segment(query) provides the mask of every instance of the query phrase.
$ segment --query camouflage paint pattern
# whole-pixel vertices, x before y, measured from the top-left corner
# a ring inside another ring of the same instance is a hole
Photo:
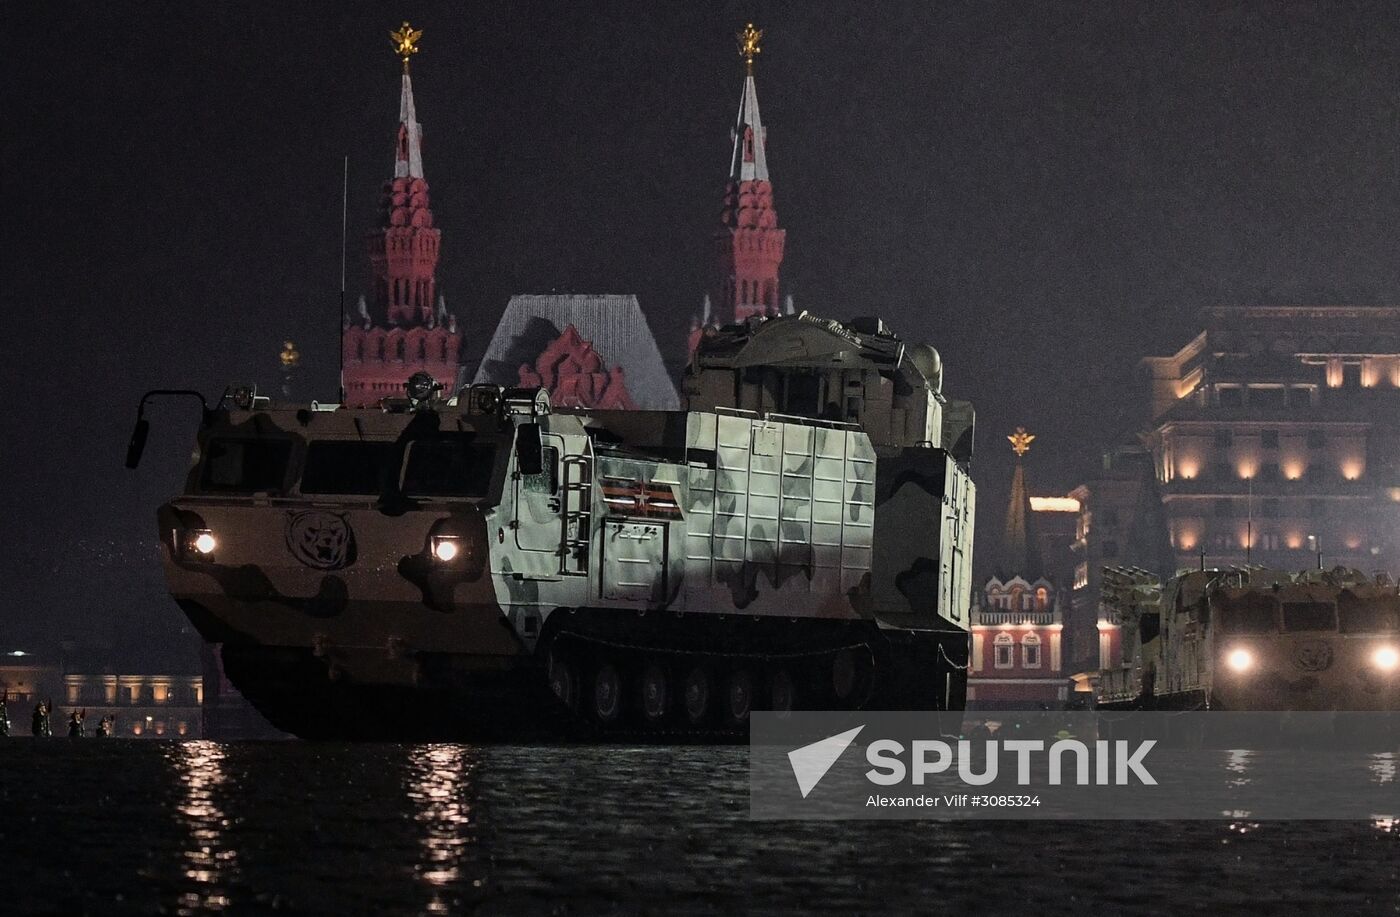
[[[940,447],[944,401],[887,332],[865,335],[803,318],[787,330],[853,352],[841,369],[841,385],[868,387],[859,421],[876,423],[883,439],[876,445],[862,423],[716,405],[683,412],[551,410],[545,393],[474,385],[452,401],[370,408],[220,404],[204,424],[184,494],[158,510],[168,588],[207,640],[233,647],[310,653],[333,682],[412,689],[432,683],[446,659],[457,675],[539,669],[558,614],[583,609],[626,623],[640,613],[665,611],[700,620],[766,622],[804,634],[801,622],[858,622],[891,640],[889,657],[914,661],[905,681],[918,682],[924,667],[965,660],[974,492],[964,462]],[[344,474],[373,451],[378,484],[368,492],[308,492],[308,451],[344,447]],[[438,447],[492,458],[463,478],[436,479],[442,490],[409,486],[415,459],[431,463]],[[212,486],[214,469],[235,456],[275,454],[282,463],[254,485]],[[527,475],[518,443],[538,439],[542,470]],[[960,409],[956,436],[970,450],[971,410]],[[927,347],[919,365],[933,373],[938,357]],[[194,545],[202,533],[216,545],[206,554]],[[457,549],[452,557],[436,552],[446,540]],[[944,687],[943,698],[961,697],[959,688]]]

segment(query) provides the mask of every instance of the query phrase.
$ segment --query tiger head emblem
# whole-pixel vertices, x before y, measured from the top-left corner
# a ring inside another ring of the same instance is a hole
[[[321,511],[306,511],[292,514],[288,519],[286,536],[288,548],[294,557],[306,566],[324,570],[338,569],[353,563],[355,559],[355,543],[353,533],[344,515]]]

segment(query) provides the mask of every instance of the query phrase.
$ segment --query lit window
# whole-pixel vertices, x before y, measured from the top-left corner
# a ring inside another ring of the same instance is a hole
[[[1039,636],[1033,632],[1025,635],[1022,641],[1023,668],[1041,668],[1041,648]]]
[[[1011,635],[1003,632],[998,634],[994,640],[994,667],[1000,669],[1012,668],[1014,664],[1014,641]]]

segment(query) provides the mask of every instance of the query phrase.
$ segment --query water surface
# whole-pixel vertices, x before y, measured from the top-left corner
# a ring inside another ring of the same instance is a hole
[[[1040,822],[753,822],[748,819],[747,747],[497,747],[121,741],[0,739],[0,913],[92,913],[538,913],[941,912],[1051,914],[1288,912],[1340,914],[1400,914],[1400,827],[1387,822]]]

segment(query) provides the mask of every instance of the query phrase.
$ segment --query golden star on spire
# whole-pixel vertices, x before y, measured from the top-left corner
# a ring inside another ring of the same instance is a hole
[[[409,62],[412,55],[418,53],[419,49],[416,44],[422,35],[422,29],[414,30],[408,21],[404,21],[400,29],[396,31],[390,31],[389,36],[394,46],[396,54],[402,59],[405,72],[409,70]]]
[[[279,355],[280,361],[284,368],[289,370],[298,365],[300,357],[299,351],[298,351],[293,341],[286,340]]]
[[[761,53],[760,43],[764,30],[756,29],[752,23],[748,23],[745,28],[736,34],[740,56],[744,58],[748,71],[752,72],[755,57]]]
[[[1015,433],[1006,437],[1012,445],[1012,449],[1018,457],[1022,456],[1028,452],[1032,443],[1036,436],[1027,432],[1024,427],[1017,426]]]

